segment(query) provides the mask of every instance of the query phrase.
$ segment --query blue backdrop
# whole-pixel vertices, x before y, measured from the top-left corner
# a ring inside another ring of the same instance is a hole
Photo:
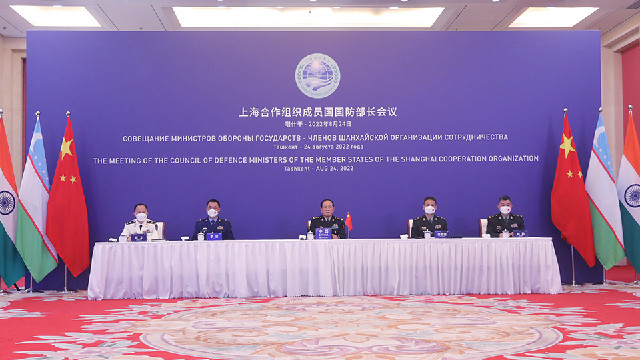
[[[438,214],[447,218],[452,236],[478,236],[477,220],[495,213],[499,195],[508,194],[514,199],[514,213],[523,214],[531,236],[553,236],[564,282],[571,280],[570,251],[551,222],[549,201],[562,130],[563,108],[567,107],[578,153],[585,173],[600,102],[600,35],[598,31],[544,32],[29,32],[27,38],[27,114],[40,110],[50,176],[54,172],[65,124],[65,112],[70,109],[80,170],[89,213],[91,243],[117,237],[139,201],[149,205],[150,219],[165,221],[168,240],[191,235],[195,220],[205,216],[205,202],[210,198],[220,199],[223,217],[230,219],[237,239],[294,238],[305,232],[305,220],[319,215],[320,199],[333,198],[337,216],[353,215],[352,238],[394,238],[406,232],[406,220],[422,214],[422,199],[429,194],[438,198]],[[319,52],[333,59],[339,69],[340,83],[332,94],[319,100],[305,95],[296,84],[296,67],[306,56]],[[577,257],[578,281],[601,281],[601,268],[590,269]],[[46,288],[62,288],[62,277],[59,268],[38,286]],[[88,271],[70,282],[70,287],[86,287]],[[36,117],[28,116],[27,131],[30,136]]]

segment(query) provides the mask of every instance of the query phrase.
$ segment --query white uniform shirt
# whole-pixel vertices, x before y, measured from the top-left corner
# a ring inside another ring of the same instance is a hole
[[[158,231],[156,222],[152,220],[147,219],[141,223],[135,219],[126,223],[120,237],[126,237],[126,241],[131,241],[130,234],[147,234],[147,241],[150,241],[152,239],[162,239]]]

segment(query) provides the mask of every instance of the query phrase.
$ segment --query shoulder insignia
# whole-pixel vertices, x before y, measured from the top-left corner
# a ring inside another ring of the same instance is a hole
[[[436,216],[436,218],[444,220],[447,220],[443,217]]]
[[[133,220],[126,222],[126,225],[130,225],[135,223],[136,220]]]
[[[345,221],[341,218],[337,217],[334,218],[340,221]]]
[[[152,220],[147,219],[147,223],[154,224],[157,222]]]
[[[313,217],[312,220],[314,220],[322,218],[322,216],[316,216],[318,217]]]
[[[413,219],[415,221],[419,221],[422,217],[417,217]]]
[[[522,218],[524,216],[520,215],[514,215],[514,217]]]

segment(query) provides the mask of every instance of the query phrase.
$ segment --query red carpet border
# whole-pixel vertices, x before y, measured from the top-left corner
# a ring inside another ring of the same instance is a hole
[[[88,301],[85,291],[71,294],[49,293],[12,293],[0,296],[1,359],[97,359],[135,360],[176,359],[228,359],[251,360],[284,359],[363,359],[508,359],[521,360],[544,359],[640,359],[640,287],[617,283],[606,285],[565,286],[562,295],[533,294],[505,296],[480,295],[436,296],[384,296],[221,299],[126,300]]]

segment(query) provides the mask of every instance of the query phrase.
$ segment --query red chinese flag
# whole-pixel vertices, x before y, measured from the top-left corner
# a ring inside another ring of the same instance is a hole
[[[562,239],[574,246],[579,253],[590,267],[595,266],[595,254],[589,202],[580,166],[566,113],[565,112],[563,131],[551,197],[551,214],[553,223],[561,232]]]
[[[87,209],[82,184],[80,178],[73,134],[70,119],[68,115],[66,128],[53,181],[51,187],[47,211],[47,218],[46,233],[60,256],[72,274],[77,276],[88,268],[90,260],[89,253],[89,235]]]
[[[345,226],[347,226],[349,230],[350,231],[351,231],[353,227],[351,218],[350,213],[348,213],[345,222]]]

